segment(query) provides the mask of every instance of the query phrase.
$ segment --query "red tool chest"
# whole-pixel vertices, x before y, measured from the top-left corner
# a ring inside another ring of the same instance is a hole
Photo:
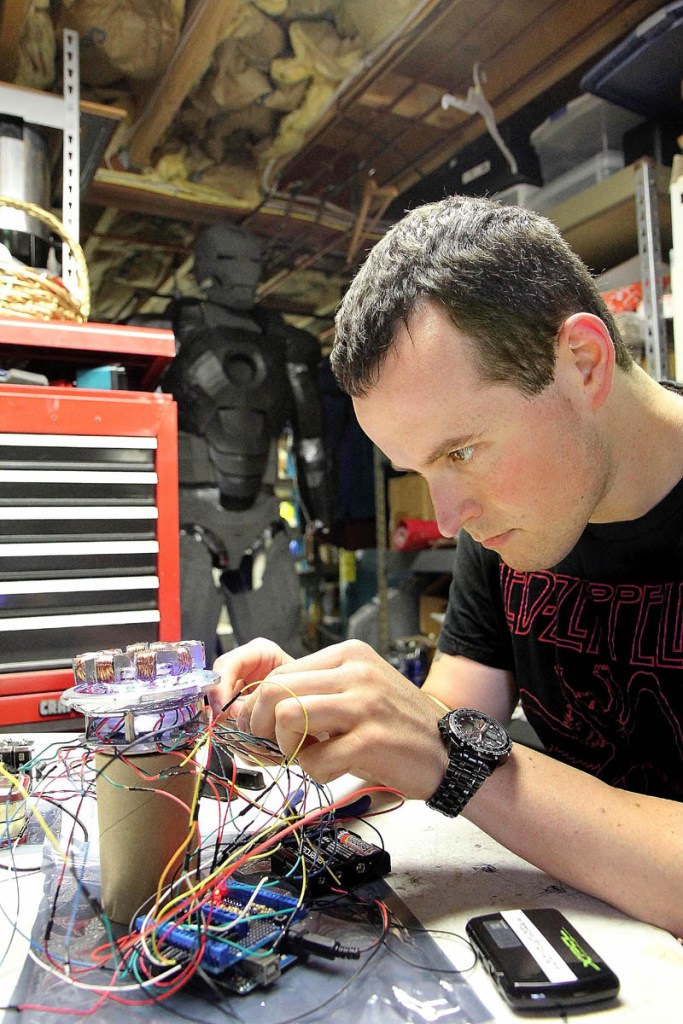
[[[172,332],[119,326],[26,321],[0,317],[0,366],[15,366],[65,382],[57,385],[0,384],[0,727],[72,718],[59,701],[62,691],[74,684],[70,662],[75,654],[146,640],[177,640],[180,632],[178,498],[176,405],[168,395],[147,390],[154,387],[175,350]],[[96,390],[68,386],[71,373],[113,361],[124,368],[130,385],[141,390]]]

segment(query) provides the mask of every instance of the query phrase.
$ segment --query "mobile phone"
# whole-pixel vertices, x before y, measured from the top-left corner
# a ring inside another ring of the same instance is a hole
[[[619,990],[619,979],[567,918],[557,909],[539,909],[511,910],[474,917],[466,925],[467,934],[500,993],[514,1011],[543,1011],[556,1008],[584,1007],[595,1004],[595,1008],[615,998]]]

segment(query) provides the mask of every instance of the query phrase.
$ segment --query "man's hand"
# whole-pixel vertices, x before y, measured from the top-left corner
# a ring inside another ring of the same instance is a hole
[[[442,780],[448,760],[436,723],[444,711],[363,642],[348,641],[328,647],[295,661],[274,644],[259,639],[219,658],[214,666],[222,678],[214,705],[222,706],[233,694],[242,691],[227,713],[236,719],[239,728],[274,741],[285,756],[297,756],[303,768],[316,780],[324,784],[346,773],[400,790],[408,797],[428,799]]]
[[[220,673],[220,681],[209,694],[209,700],[215,716],[241,692],[244,687],[258,683],[276,668],[294,660],[274,642],[263,638],[257,638],[241,646],[218,657],[213,666],[214,671]],[[230,717],[236,717],[240,707],[236,704],[227,709]]]

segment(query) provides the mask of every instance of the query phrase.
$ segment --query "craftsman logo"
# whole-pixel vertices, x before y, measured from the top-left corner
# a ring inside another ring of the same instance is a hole
[[[589,967],[600,973],[601,968],[592,958],[580,945],[574,936],[573,936],[563,927],[560,933],[562,941],[572,953],[580,962],[585,967]]]
[[[58,715],[65,716],[71,716],[71,709],[59,700],[51,699],[46,699],[39,702],[39,713],[40,717],[49,717]]]

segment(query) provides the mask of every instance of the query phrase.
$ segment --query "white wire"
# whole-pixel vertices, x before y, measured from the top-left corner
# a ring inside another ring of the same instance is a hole
[[[130,984],[102,985],[92,985],[79,981],[69,974],[63,973],[40,958],[33,949],[29,949],[28,953],[31,959],[40,967],[48,973],[73,987],[101,994],[108,994],[115,995],[122,992],[131,991],[138,991],[142,988],[152,987],[181,970],[185,966],[181,964],[174,964],[169,970],[146,981],[141,980]],[[97,970],[97,965],[93,965],[92,970]]]

